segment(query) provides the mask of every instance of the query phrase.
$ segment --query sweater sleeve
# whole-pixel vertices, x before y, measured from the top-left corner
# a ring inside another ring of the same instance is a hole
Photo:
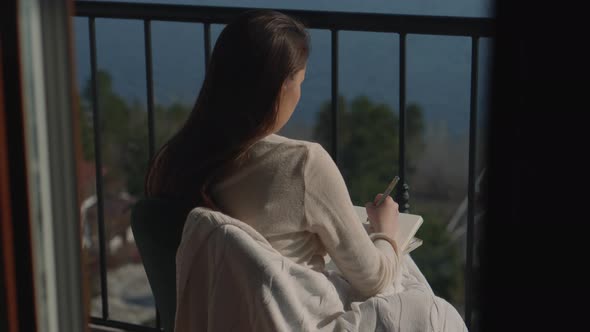
[[[321,145],[313,142],[307,152],[307,158],[304,165],[303,176],[305,187],[304,210],[307,224],[311,232],[316,233],[326,248],[327,252],[343,275],[358,292],[365,296],[372,296],[380,292],[393,283],[396,273],[399,257],[389,242],[385,240],[377,240],[373,243],[356,214],[347,188],[343,178],[338,168],[330,156]]]

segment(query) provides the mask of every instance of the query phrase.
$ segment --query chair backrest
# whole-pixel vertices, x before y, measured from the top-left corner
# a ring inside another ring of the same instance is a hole
[[[165,332],[173,332],[176,307],[176,266],[175,261],[177,248],[181,240],[185,220],[191,208],[186,204],[168,200],[152,199],[142,199],[135,204],[132,211],[131,226],[137,247],[141,256],[155,302],[160,314],[160,319]]]

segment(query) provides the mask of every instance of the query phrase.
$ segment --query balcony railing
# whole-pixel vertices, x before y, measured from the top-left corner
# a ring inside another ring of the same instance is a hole
[[[330,153],[338,165],[338,95],[339,31],[385,32],[399,35],[399,117],[400,121],[399,138],[399,175],[403,185],[398,187],[397,200],[403,213],[409,210],[409,188],[406,183],[406,38],[408,34],[423,35],[464,36],[471,38],[471,64],[468,179],[465,281],[465,318],[467,326],[471,326],[473,303],[473,290],[472,286],[474,238],[477,114],[479,40],[483,37],[493,37],[493,20],[488,18],[474,18],[337,12],[297,10],[280,10],[303,21],[308,28],[331,31],[331,116],[332,120]],[[154,94],[152,68],[151,24],[153,21],[198,23],[203,24],[205,65],[209,62],[211,50],[211,24],[227,24],[237,15],[250,8],[238,8],[182,5],[126,3],[121,2],[75,1],[76,16],[88,18],[90,50],[93,123],[100,123],[100,106],[98,102],[97,73],[97,57],[95,19],[100,18],[140,20],[144,26],[148,128],[149,158],[153,156],[155,149],[154,110]],[[96,189],[98,221],[100,280],[102,311],[101,317],[91,317],[91,324],[124,329],[131,331],[160,331],[159,319],[156,319],[157,328],[148,327],[110,319],[107,286],[103,190],[102,172],[96,171]],[[95,144],[95,170],[102,170],[102,154],[100,144]],[[94,142],[101,142],[99,126],[94,125]]]

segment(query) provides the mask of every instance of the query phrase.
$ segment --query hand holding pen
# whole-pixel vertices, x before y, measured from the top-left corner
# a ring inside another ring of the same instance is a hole
[[[398,229],[399,206],[389,195],[393,190],[400,178],[397,175],[391,182],[383,193],[384,194],[378,194],[376,198],[375,197],[376,202],[370,202],[365,204],[368,216],[367,221],[369,221],[372,229],[376,232],[389,234],[393,238]]]

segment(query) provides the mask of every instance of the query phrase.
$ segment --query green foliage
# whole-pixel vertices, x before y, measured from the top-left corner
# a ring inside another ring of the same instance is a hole
[[[104,71],[97,71],[98,106],[99,110],[101,140],[100,145],[103,164],[106,170],[105,178],[105,195],[115,194],[124,190],[135,196],[142,196],[144,186],[144,178],[149,160],[148,118],[146,108],[137,100],[129,103],[114,91],[110,75]],[[179,104],[175,104],[168,107],[155,105],[155,129],[156,149],[168,139],[182,124],[190,111],[188,107]],[[92,87],[89,80],[82,91],[81,116],[81,128],[83,157],[89,161],[94,161],[94,142],[91,106],[92,96]]]
[[[431,285],[436,294],[456,304],[463,303],[463,265],[461,261],[461,254],[457,245],[451,241],[450,235],[446,229],[445,219],[440,217],[444,215],[442,210],[435,207],[426,204],[411,212],[421,215],[425,221],[423,225],[419,230],[416,236],[424,241],[423,245],[412,253],[412,257],[419,266],[421,270]]]
[[[82,150],[83,158],[88,161],[94,160],[94,140],[93,136],[92,115],[89,107],[86,103],[81,100],[79,100],[78,104],[80,108],[79,110],[80,112],[78,119],[79,119],[79,124],[81,139]]]
[[[399,151],[399,117],[387,104],[374,104],[365,96],[360,96],[353,99],[349,105],[343,97],[339,97],[338,108],[338,151],[339,167],[346,182],[353,202],[358,205],[362,205],[366,202],[372,200],[377,193],[382,191],[387,183],[398,173]],[[408,148],[412,150],[412,155],[417,156],[423,151],[423,132],[424,128],[421,107],[412,104],[407,107],[407,132]],[[331,151],[331,102],[325,102],[318,113],[313,131],[314,139],[324,146],[327,151]],[[407,166],[409,174],[414,171],[415,167]]]

